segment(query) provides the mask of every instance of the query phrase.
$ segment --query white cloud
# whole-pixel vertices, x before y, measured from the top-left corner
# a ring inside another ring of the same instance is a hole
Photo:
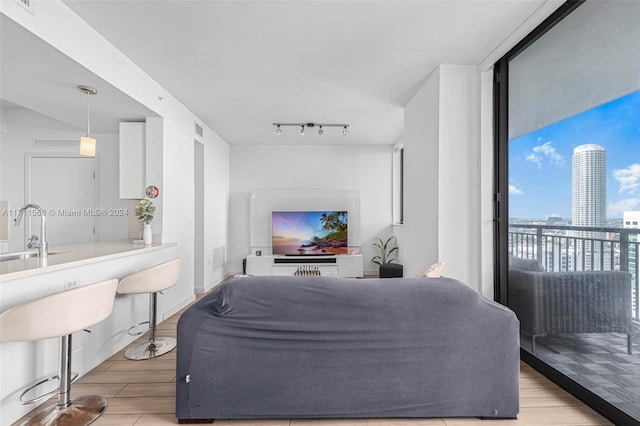
[[[640,209],[640,198],[627,198],[614,203],[610,202],[607,207],[607,217],[612,218],[621,218],[624,211],[632,211]]]
[[[509,184],[509,194],[516,195],[522,195],[523,193],[523,191],[514,185]]]
[[[542,167],[543,160],[547,159],[549,163],[561,167],[565,165],[565,161],[563,156],[559,154],[556,150],[552,145],[550,141],[548,141],[543,144],[536,146],[533,148],[531,153],[527,155],[525,159],[534,163],[540,168]]]
[[[525,159],[526,161],[530,161],[534,163],[540,168],[541,168],[542,162],[540,156],[537,155],[532,153],[533,154],[528,154]]]
[[[640,164],[635,163],[628,167],[624,169],[619,169],[613,170],[613,176],[620,184],[619,193],[626,192],[631,194],[635,193],[635,191],[640,185]]]

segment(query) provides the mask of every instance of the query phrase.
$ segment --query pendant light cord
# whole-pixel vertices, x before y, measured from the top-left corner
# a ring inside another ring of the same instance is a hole
[[[87,136],[90,136],[90,104],[89,97],[90,95],[88,91],[87,94]]]

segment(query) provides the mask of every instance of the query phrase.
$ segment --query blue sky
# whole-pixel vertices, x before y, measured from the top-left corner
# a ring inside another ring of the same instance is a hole
[[[589,143],[594,143],[603,146],[607,153],[607,219],[621,219],[623,211],[640,210],[640,90],[563,120],[510,141],[509,148],[509,216],[516,218],[546,218],[552,214],[571,219],[571,169],[573,149],[577,146]]]

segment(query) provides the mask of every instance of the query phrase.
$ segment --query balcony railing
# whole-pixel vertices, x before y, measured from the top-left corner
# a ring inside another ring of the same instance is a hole
[[[555,225],[520,224],[509,224],[509,251],[511,255],[523,258],[540,260],[547,271],[582,271],[615,270],[627,271],[632,274],[631,288],[633,317],[636,321],[640,320],[640,275],[638,271],[640,263],[640,229],[579,227]]]

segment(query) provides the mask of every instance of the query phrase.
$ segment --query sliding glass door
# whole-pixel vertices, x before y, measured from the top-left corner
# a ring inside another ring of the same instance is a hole
[[[640,280],[639,267],[640,215],[640,25],[640,2],[615,1],[589,2],[568,2],[518,46],[496,64],[496,264],[497,298],[516,313],[521,323],[521,346],[524,359],[589,402],[599,411],[617,423],[640,422]]]

